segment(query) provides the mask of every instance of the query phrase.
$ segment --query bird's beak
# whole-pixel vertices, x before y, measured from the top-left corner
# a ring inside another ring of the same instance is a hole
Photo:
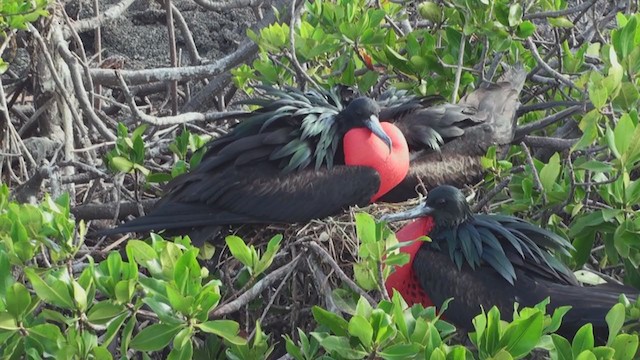
[[[380,220],[388,223],[390,222],[394,222],[413,219],[429,215],[433,213],[434,208],[430,207],[426,205],[420,205],[418,206],[403,212],[392,214],[388,214],[381,217]]]
[[[392,148],[392,141],[390,137],[385,133],[380,123],[378,116],[372,114],[365,122],[365,126],[375,135],[383,141],[388,147],[390,153]]]

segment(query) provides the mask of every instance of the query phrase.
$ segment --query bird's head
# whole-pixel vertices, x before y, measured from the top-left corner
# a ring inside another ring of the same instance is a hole
[[[375,101],[367,97],[359,97],[350,102],[346,108],[340,113],[345,131],[355,128],[364,127],[368,129],[376,136],[382,140],[386,144],[390,152],[392,147],[392,141],[388,134],[386,134],[381,125],[379,119],[380,108]]]
[[[424,203],[412,209],[399,213],[383,216],[381,220],[392,222],[412,219],[422,217],[431,216],[437,227],[444,228],[455,226],[467,220],[471,215],[471,210],[463,192],[453,186],[443,185],[430,190]]]

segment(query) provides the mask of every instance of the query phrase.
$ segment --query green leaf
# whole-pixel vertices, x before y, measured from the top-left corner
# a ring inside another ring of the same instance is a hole
[[[548,18],[548,20],[549,24],[555,27],[566,28],[571,28],[575,25],[570,20],[565,17],[559,17],[555,18]]]
[[[638,336],[629,334],[619,334],[614,340],[610,346],[615,350],[615,360],[633,360],[638,349]]]
[[[88,321],[94,324],[100,325],[104,325],[113,319],[125,310],[124,306],[119,304],[115,304],[111,302],[107,301],[101,301],[92,306],[89,310],[87,317]]]
[[[141,351],[156,351],[165,348],[179,331],[184,327],[178,324],[154,324],[145,328],[136,335],[132,340],[130,344],[131,348]]]
[[[321,325],[328,327],[332,333],[338,336],[347,336],[348,332],[349,323],[343,318],[333,313],[323,309],[317,306],[312,307],[312,312],[315,320]]]
[[[573,355],[571,345],[566,339],[560,336],[555,334],[551,334],[552,341],[554,345],[556,350],[557,360],[573,360]]]
[[[357,337],[367,350],[371,349],[373,333],[373,329],[371,325],[363,316],[359,315],[354,315],[350,320],[348,326],[348,330],[351,335]]]
[[[32,268],[25,268],[24,271],[27,277],[31,283],[38,296],[44,301],[56,306],[70,310],[74,309],[75,307],[67,286],[62,281],[56,281],[52,287],[40,278]]]
[[[540,172],[540,180],[546,193],[552,191],[554,185],[559,174],[561,169],[559,153],[555,153],[549,160],[548,164],[545,165]]]
[[[628,149],[635,131],[635,126],[629,114],[624,114],[619,120],[614,130],[614,136],[615,140],[616,148],[621,154],[624,154]]]
[[[31,304],[31,297],[28,291],[25,286],[20,283],[15,283],[7,289],[5,300],[6,304],[6,310],[16,319],[21,319],[24,314]]]
[[[242,239],[233,235],[229,235],[231,236],[227,236],[225,240],[230,251],[235,258],[248,268],[253,268],[253,258],[251,250],[245,243]]]
[[[519,24],[518,28],[516,33],[518,37],[525,38],[530,36],[534,34],[536,29],[536,27],[531,21],[527,20]]]
[[[118,156],[111,158],[110,164],[112,168],[113,169],[117,171],[125,173],[129,173],[133,168],[133,163],[127,159],[121,156]]]
[[[616,303],[607,314],[605,318],[609,329],[607,344],[609,347],[613,342],[624,324],[625,318],[625,306],[620,303]]]
[[[520,3],[516,3],[511,5],[509,9],[508,20],[509,26],[513,27],[517,25],[521,22],[523,13],[522,5]]]
[[[18,330],[19,328],[17,325],[15,318],[10,314],[6,312],[0,312],[0,329],[5,330]]]
[[[361,359],[367,356],[369,354],[356,347],[351,346],[348,339],[344,337],[332,336],[328,336],[320,341],[321,346],[326,350],[331,353],[339,356],[346,359]]]
[[[233,344],[238,345],[244,345],[248,342],[243,338],[238,335],[239,329],[239,325],[237,322],[230,320],[215,320],[211,321],[207,321],[196,326],[205,332],[214,334],[228,341]]]
[[[517,358],[522,357],[530,352],[536,345],[541,338],[544,320],[544,317],[542,311],[538,311],[527,318],[513,321],[506,329],[501,340],[501,344],[513,357]]]
[[[586,350],[591,350],[594,346],[594,341],[593,330],[592,332],[593,327],[591,323],[588,323],[584,325],[577,331],[572,344],[572,350],[573,354],[579,354]]]
[[[375,221],[371,215],[363,212],[355,213],[356,230],[358,238],[364,243],[372,243],[376,242],[376,226]]]
[[[399,360],[410,359],[414,357],[420,350],[420,345],[415,343],[407,344],[398,343],[387,347],[383,350],[378,352],[379,356],[386,360]],[[444,353],[441,359],[445,360]],[[441,350],[437,349],[434,352],[434,353]],[[431,359],[435,359],[432,354]]]

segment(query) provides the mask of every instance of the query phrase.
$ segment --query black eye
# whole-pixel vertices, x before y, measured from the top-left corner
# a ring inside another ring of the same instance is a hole
[[[446,199],[442,198],[441,199],[437,199],[436,202],[436,204],[440,205],[444,205],[446,203]]]

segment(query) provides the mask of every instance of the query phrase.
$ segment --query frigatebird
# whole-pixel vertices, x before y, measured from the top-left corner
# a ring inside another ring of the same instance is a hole
[[[516,112],[519,106],[519,95],[523,88],[527,73],[521,64],[516,64],[504,72],[495,84],[486,83],[476,90],[465,95],[458,104],[445,103],[431,106],[425,106],[419,103],[419,99],[411,101],[393,91],[383,94],[379,102],[384,105],[379,118],[395,123],[407,139],[411,153],[411,164],[409,172],[404,181],[382,197],[380,201],[399,202],[416,197],[418,184],[423,184],[427,190],[442,184],[461,186],[478,182],[485,175],[481,160],[491,145],[504,146],[510,144],[514,137],[516,117]]]
[[[565,238],[516,217],[496,214],[473,214],[462,192],[455,187],[444,185],[435,188],[429,192],[424,203],[411,210],[383,217],[386,222],[420,218],[397,232],[398,241],[411,241],[428,234],[432,242],[416,242],[401,249],[412,257],[410,263],[398,269],[388,277],[386,284],[387,290],[397,289],[410,304],[417,303],[440,306],[446,299],[453,298],[444,316],[462,329],[472,330],[472,319],[481,312],[481,306],[486,310],[497,305],[504,319],[511,320],[514,303],[531,307],[550,297],[549,311],[568,304],[573,308],[565,315],[559,334],[572,338],[576,331],[587,322],[592,323],[596,337],[602,341],[606,341],[608,332],[605,317],[622,292],[635,299],[639,294],[636,289],[613,283],[590,287],[582,287],[571,270],[554,255],[559,254],[569,255],[572,246]]]
[[[409,152],[405,138],[395,125],[379,121],[380,106],[370,98],[360,97],[345,105],[332,91],[314,91],[304,92],[292,88],[284,90],[266,88],[264,96],[243,101],[261,107],[252,112],[226,135],[210,142],[201,163],[189,172],[178,177],[169,183],[167,192],[150,213],[102,233],[143,232],[154,230],[176,230],[189,233],[194,244],[200,245],[223,226],[258,223],[298,223],[337,214],[342,210],[354,205],[364,206],[377,199],[404,179],[409,167]]]

